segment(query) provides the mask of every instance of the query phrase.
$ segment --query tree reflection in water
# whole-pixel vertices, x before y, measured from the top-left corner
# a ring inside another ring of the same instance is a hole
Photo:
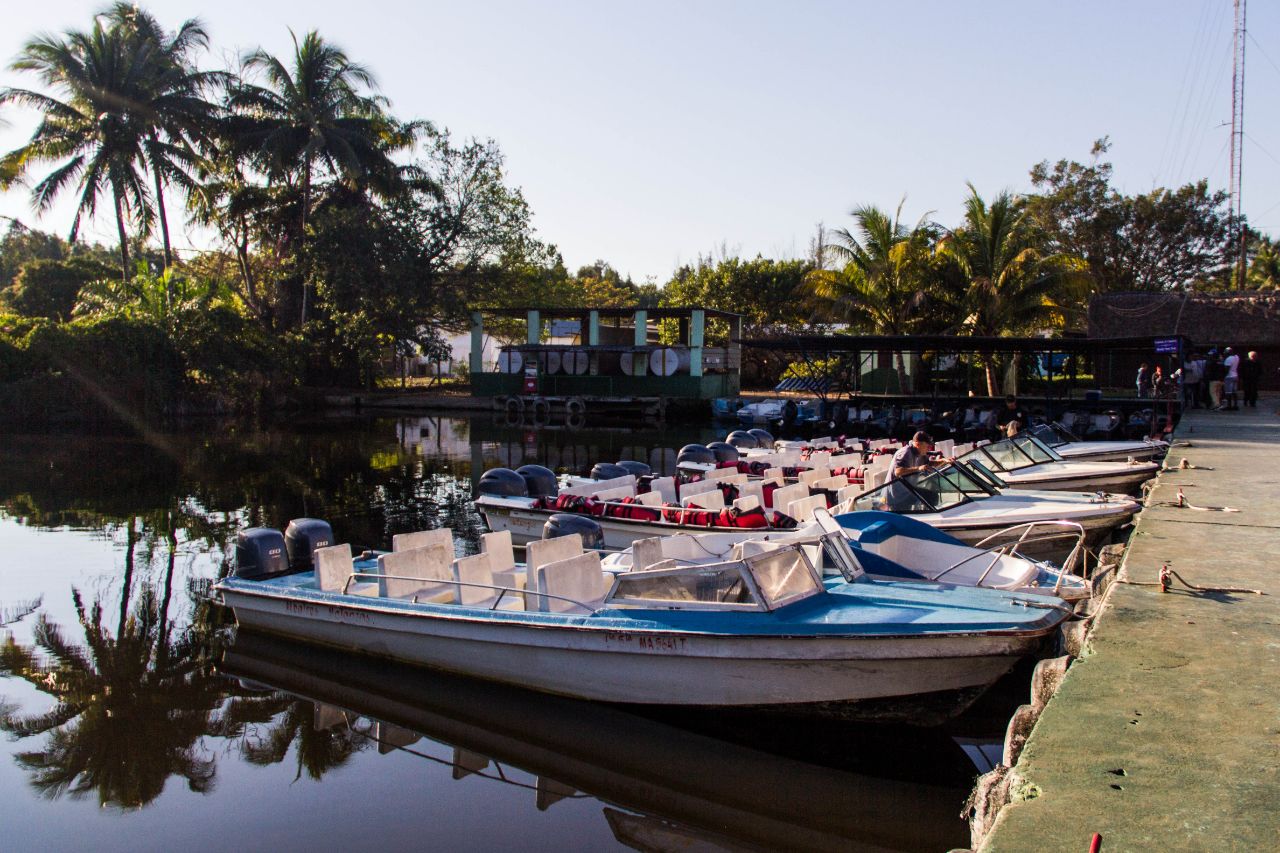
[[[367,736],[351,728],[344,713],[282,692],[273,692],[260,696],[237,696],[229,702],[223,721],[222,734],[238,740],[240,754],[248,763],[264,766],[283,762],[294,747],[297,765],[294,780],[302,778],[304,771],[308,778],[318,781],[329,771],[341,766],[371,743]]]
[[[84,640],[83,646],[68,641],[62,630],[41,614],[34,628],[34,644],[26,647],[9,636],[0,651],[0,674],[21,678],[56,701],[52,710],[34,715],[6,714],[0,721],[0,728],[18,740],[46,735],[42,748],[18,753],[15,761],[30,774],[31,786],[46,798],[97,796],[100,805],[125,809],[140,808],[159,796],[170,774],[184,779],[191,791],[211,791],[217,767],[199,740],[215,726],[214,713],[223,699],[223,683],[211,672],[211,638],[199,625],[211,623],[205,616],[175,640],[168,636],[158,597],[148,585],[114,637],[103,624],[104,611],[99,601],[86,609],[78,590],[72,594]]]

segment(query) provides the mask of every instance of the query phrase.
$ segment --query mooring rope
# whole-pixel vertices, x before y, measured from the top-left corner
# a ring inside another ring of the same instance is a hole
[[[1159,577],[1157,581],[1138,581],[1125,578],[1117,578],[1116,583],[1131,585],[1160,587],[1162,592],[1168,592],[1175,579],[1187,588],[1198,592],[1219,593],[1245,593],[1259,595],[1267,595],[1269,594],[1259,589],[1228,587],[1208,587],[1196,585],[1187,581],[1171,568],[1170,564],[1166,562],[1159,571]]]

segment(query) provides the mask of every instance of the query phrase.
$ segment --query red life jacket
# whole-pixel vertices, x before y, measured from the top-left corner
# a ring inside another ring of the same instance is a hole
[[[717,520],[718,526],[744,529],[769,528],[768,519],[763,507],[756,507],[750,510],[743,511],[730,507],[721,511]]]

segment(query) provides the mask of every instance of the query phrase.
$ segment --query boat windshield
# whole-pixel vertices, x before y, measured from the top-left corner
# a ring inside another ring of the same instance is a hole
[[[783,547],[737,561],[705,565],[621,573],[606,601],[608,605],[629,605],[668,609],[699,609],[772,610],[822,591],[820,578],[799,547]]]
[[[1029,430],[1030,434],[1050,447],[1060,447],[1081,440],[1058,423],[1045,423],[1036,425]]]
[[[914,473],[891,481],[854,499],[853,510],[877,510],[908,514],[940,512],[972,500],[989,496],[994,492],[961,463]]]
[[[961,457],[962,461],[979,461],[998,471],[1009,472],[1047,462],[1062,461],[1062,457],[1037,439],[1026,433],[1021,433],[1013,437],[1005,439],[979,447]]]
[[[1033,435],[1026,433],[1021,433],[1011,438],[1026,455],[1034,460],[1037,464],[1045,462],[1057,462],[1064,461],[1062,457],[1048,445]]]
[[[977,458],[972,458],[964,461],[957,461],[956,466],[966,470],[977,480],[983,483],[993,495],[1000,490],[1006,488],[1008,484]]]

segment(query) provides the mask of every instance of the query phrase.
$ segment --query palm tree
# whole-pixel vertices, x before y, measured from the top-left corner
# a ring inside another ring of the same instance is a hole
[[[817,269],[809,275],[806,283],[821,315],[833,321],[849,323],[853,328],[875,335],[903,335],[921,332],[931,321],[929,310],[929,262],[936,229],[924,216],[910,229],[900,221],[904,198],[892,216],[872,205],[858,206],[851,213],[856,222],[856,233],[844,228],[832,232],[826,250],[844,263],[840,270]],[[906,391],[907,377],[902,352],[898,350],[895,354],[900,389]]]
[[[1009,334],[1026,334],[1048,326],[1061,325],[1075,303],[1078,289],[1087,286],[1086,267],[1079,258],[1044,251],[1045,241],[1032,225],[1022,204],[1008,191],[1002,192],[988,205],[970,183],[963,226],[942,236],[937,252],[944,265],[943,279],[950,282],[950,305],[960,319],[958,330],[974,336],[999,336]],[[998,394],[997,364],[989,359],[986,365],[988,394]]]
[[[363,185],[386,193],[398,186],[400,171],[389,155],[395,150],[412,144],[417,127],[397,124],[385,114],[386,98],[361,93],[376,86],[372,73],[362,65],[352,62],[342,50],[311,31],[300,41],[294,38],[294,52],[289,65],[260,49],[244,57],[245,71],[262,73],[267,86],[245,83],[233,88],[228,102],[238,115],[232,127],[233,141],[271,181],[282,182],[298,192],[295,241],[302,242],[313,202],[313,187],[325,173],[352,185]],[[304,284],[301,296],[301,320],[306,322],[308,289]]]
[[[62,37],[40,36],[27,43],[10,68],[33,73],[57,92],[57,96],[20,88],[0,89],[0,103],[36,108],[44,115],[28,142],[0,158],[0,189],[20,181],[36,163],[60,164],[32,188],[32,205],[39,212],[46,211],[58,195],[74,183],[80,195],[68,239],[75,242],[83,218],[95,216],[100,195],[110,191],[119,236],[122,275],[126,280],[130,274],[126,217],[136,220],[145,231],[151,220],[150,194],[138,167],[144,158],[143,145],[145,136],[129,106],[147,68],[118,28],[105,28],[99,19],[90,32],[69,31]]]
[[[151,14],[131,4],[117,3],[104,14],[113,29],[121,33],[129,51],[145,68],[128,108],[133,113],[144,136],[143,146],[153,179],[166,269],[173,264],[164,191],[166,183],[176,184],[189,195],[198,187],[189,174],[201,163],[193,144],[211,140],[219,129],[220,111],[218,106],[205,98],[205,93],[227,84],[231,78],[226,72],[198,70],[193,63],[192,53],[209,45],[207,33],[199,19],[188,19],[172,34],[166,32]]]

